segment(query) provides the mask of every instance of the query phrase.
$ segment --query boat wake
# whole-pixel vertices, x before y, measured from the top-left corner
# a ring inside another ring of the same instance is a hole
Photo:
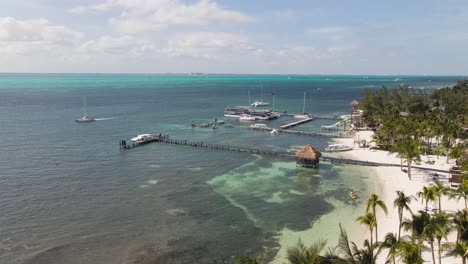
[[[99,121],[103,121],[108,120],[115,119],[118,117],[112,117],[108,118],[97,118],[94,120]]]

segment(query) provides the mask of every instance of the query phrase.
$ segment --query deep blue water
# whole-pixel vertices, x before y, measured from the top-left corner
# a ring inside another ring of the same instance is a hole
[[[333,209],[317,192],[323,184],[336,183],[337,189],[327,194],[341,200],[348,187],[339,185],[339,177],[347,176],[329,164],[322,164],[318,170],[296,169],[292,162],[240,153],[216,151],[155,143],[127,151],[120,151],[118,142],[141,133],[167,133],[176,138],[235,145],[293,149],[310,143],[322,149],[327,143],[327,139],[283,134],[273,136],[245,128],[249,124],[232,121],[233,128],[220,127],[216,130],[190,127],[191,120],[211,120],[222,117],[224,106],[247,105],[249,89],[253,100],[260,98],[260,85],[263,85],[264,99],[271,102],[275,93],[275,109],[291,113],[302,111],[303,92],[307,92],[307,112],[317,114],[343,114],[349,112],[349,101],[360,98],[363,88],[399,85],[394,76],[361,76],[203,75],[199,76],[161,75],[0,74],[0,263],[221,263],[236,255],[259,255],[268,247],[270,256],[274,256],[277,245],[274,235],[285,226],[296,231],[310,228],[310,222]],[[398,76],[404,83],[416,88],[433,88],[451,85],[463,77]],[[82,116],[83,96],[87,96],[88,112],[96,117],[110,119],[79,125],[73,121]],[[317,120],[304,126],[304,130],[315,130],[334,121]],[[267,198],[276,192],[283,194],[280,202]],[[289,195],[287,190],[296,190],[304,195]],[[275,120],[269,125],[276,126],[285,120]]]

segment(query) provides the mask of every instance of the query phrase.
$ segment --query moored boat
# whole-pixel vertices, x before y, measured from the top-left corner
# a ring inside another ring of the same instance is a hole
[[[350,150],[354,149],[353,148],[353,147],[348,145],[342,144],[329,144],[325,149],[325,151],[330,152],[351,151]]]

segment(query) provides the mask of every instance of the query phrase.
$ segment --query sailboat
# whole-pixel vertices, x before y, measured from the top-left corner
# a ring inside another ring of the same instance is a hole
[[[76,122],[92,122],[97,120],[92,116],[88,115],[87,116],[86,103],[86,95],[84,98],[84,116],[82,118],[78,119],[76,119]]]
[[[303,109],[302,114],[296,115],[293,116],[296,118],[309,118],[309,115],[305,113],[306,96],[306,92],[304,92],[303,107]]]
[[[260,101],[256,101],[250,105],[254,107],[261,106],[268,106],[271,104],[267,102],[264,102],[263,99],[263,83],[261,86],[261,99]]]

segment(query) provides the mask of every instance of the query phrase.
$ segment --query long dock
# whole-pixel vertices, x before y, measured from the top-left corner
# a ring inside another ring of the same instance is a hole
[[[280,133],[285,133],[301,135],[310,136],[319,136],[333,138],[349,138],[353,136],[347,134],[344,132],[329,133],[317,132],[311,132],[294,130],[286,129],[277,129],[269,127],[261,127],[253,125],[252,124],[249,128],[254,130],[267,131],[271,131],[275,130],[279,132]]]
[[[201,141],[197,142],[183,139],[183,140],[172,139],[167,136],[160,136],[153,134],[154,138],[149,138],[148,141],[138,144],[126,145],[130,147],[122,147],[123,140],[121,144],[122,149],[129,149],[149,143],[153,142],[157,142],[176,145],[189,146],[217,150],[239,152],[243,152],[267,156],[278,157],[288,159],[294,159],[296,153],[291,151],[285,151],[266,149],[248,147],[224,145],[220,144],[209,144]],[[319,159],[334,164],[341,164],[365,166],[377,167],[381,166],[388,167],[400,167],[402,164],[381,163],[357,160],[323,156]],[[417,169],[445,173],[449,173],[449,171],[416,166],[412,166],[412,168]]]
[[[310,117],[314,119],[322,119],[337,120],[341,120],[342,118],[338,115],[325,115],[313,114],[309,114]],[[283,114],[282,112],[281,116],[288,116],[292,117],[296,115],[294,114]]]
[[[280,126],[280,129],[286,129],[302,124],[309,122],[313,120],[313,118],[307,118],[303,119],[296,121]]]

